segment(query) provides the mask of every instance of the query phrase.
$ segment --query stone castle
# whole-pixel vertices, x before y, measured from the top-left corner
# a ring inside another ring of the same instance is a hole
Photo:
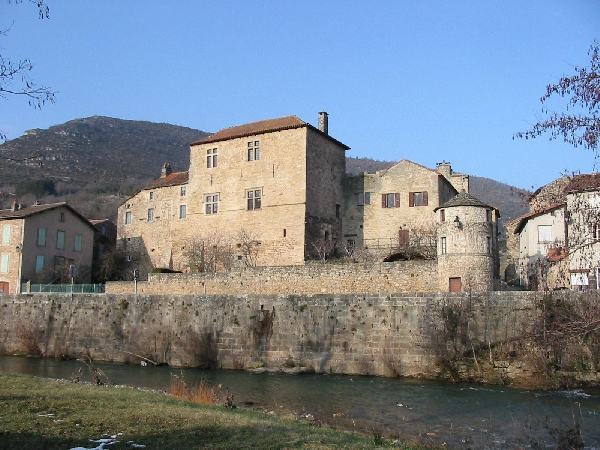
[[[333,254],[357,261],[359,255],[369,254],[372,262],[412,260],[413,266],[422,263],[423,270],[411,269],[413,276],[426,276],[428,280],[420,290],[438,291],[490,291],[498,274],[497,220],[498,210],[469,196],[469,176],[453,172],[450,163],[442,162],[434,170],[404,159],[388,169],[354,176],[345,173],[345,152],[350,148],[328,134],[328,114],[321,111],[317,128],[293,116],[256,122],[224,129],[191,145],[190,166],[188,172],[173,172],[169,164],[163,166],[161,177],[126,201],[118,210],[118,244],[125,254],[131,270],[138,269],[141,281],[155,268],[186,272],[192,271],[190,259],[195,258],[196,270],[216,261],[216,253],[224,248],[227,263],[217,262],[230,270],[243,267],[262,268],[248,272],[260,283],[266,267],[303,266],[310,260],[326,259]],[[229,283],[229,292],[240,292],[233,281]],[[348,278],[357,271],[353,268],[345,273]],[[410,282],[402,290],[412,291]]]

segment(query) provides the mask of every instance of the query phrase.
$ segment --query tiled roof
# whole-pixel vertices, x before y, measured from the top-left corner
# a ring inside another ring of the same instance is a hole
[[[294,115],[284,117],[259,121],[231,127],[221,130],[214,134],[191,144],[192,145],[204,144],[260,134],[298,128],[308,127],[321,133],[318,129],[300,119]],[[346,149],[350,148],[325,133],[322,134],[328,138],[337,143]]]
[[[191,145],[208,143],[263,133],[283,130],[288,129],[299,128],[308,126],[308,123],[301,120],[296,116],[293,115],[274,119],[264,120],[237,126],[230,127],[219,131],[217,133],[195,142]]]
[[[596,190],[600,189],[600,173],[596,173],[592,174],[588,174],[578,175],[572,178],[568,185],[564,189],[564,193],[575,192],[590,190]]]
[[[545,214],[551,211],[565,206],[567,204],[564,202],[560,202],[552,205],[542,210],[526,214],[518,218],[514,219],[511,223],[519,221],[514,231],[515,234],[519,234],[521,230],[522,230],[529,219]]]
[[[186,170],[185,172],[174,172],[164,178],[160,178],[154,181],[144,189],[150,189],[171,186],[179,185],[188,183],[189,178],[189,174]]]
[[[64,202],[50,204],[34,205],[13,211],[12,209],[0,210],[0,220],[20,219],[61,207],[65,207],[91,227],[93,227],[89,220],[65,202]]]
[[[438,209],[451,207],[462,206],[475,206],[488,208],[496,210],[498,209],[482,202],[464,191],[463,191],[458,194],[445,203],[434,209],[436,212]]]

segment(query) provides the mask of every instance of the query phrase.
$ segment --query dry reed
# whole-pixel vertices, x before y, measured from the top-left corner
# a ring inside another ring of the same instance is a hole
[[[199,380],[194,387],[189,387],[183,375],[180,376],[172,374],[170,386],[170,396],[178,399],[187,400],[196,403],[208,405],[214,404],[218,402],[218,398],[214,388],[208,384],[208,382],[204,379]]]

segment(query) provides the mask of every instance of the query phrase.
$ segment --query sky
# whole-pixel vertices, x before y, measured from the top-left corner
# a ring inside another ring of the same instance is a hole
[[[208,132],[255,121],[292,115],[316,126],[320,110],[329,113],[329,134],[351,148],[346,155],[388,161],[408,159],[431,168],[441,161],[451,162],[454,171],[489,178],[522,188],[534,189],[567,173],[596,171],[593,152],[542,136],[534,140],[513,139],[514,133],[527,130],[542,117],[540,100],[546,85],[574,72],[574,66],[590,65],[588,51],[594,39],[600,39],[600,0],[414,1],[288,0],[179,0],[175,2],[150,0],[47,0],[51,18],[40,20],[33,3],[0,0],[0,29],[11,29],[0,39],[0,55],[14,62],[27,57],[34,65],[29,79],[57,91],[56,102],[35,110],[21,97],[0,98],[0,129],[12,140],[28,129],[42,128],[96,115],[180,125]],[[551,105],[561,111],[567,101],[557,101]]]

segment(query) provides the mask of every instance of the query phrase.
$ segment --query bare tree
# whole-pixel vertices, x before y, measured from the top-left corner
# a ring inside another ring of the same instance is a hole
[[[186,255],[187,262],[192,272],[209,273],[214,273],[222,271],[230,271],[233,265],[234,255],[232,241],[232,237],[216,232],[197,238],[186,246]]]
[[[237,241],[237,248],[240,253],[240,255],[245,266],[250,267],[256,267],[258,259],[261,242],[258,235],[243,228],[238,231],[238,232],[234,239]]]
[[[548,118],[535,123],[530,131],[516,133],[515,136],[521,138],[535,138],[546,132],[550,132],[550,139],[555,139],[561,136],[565,142],[569,143],[576,147],[582,145],[586,148],[596,151],[600,134],[600,42],[595,40],[587,53],[591,56],[590,67],[574,67],[576,74],[571,76],[564,76],[555,84],[549,84],[546,88],[546,93],[541,97],[542,111]],[[569,98],[566,108],[568,112],[560,112],[552,111],[546,108],[546,101],[556,95]]]

